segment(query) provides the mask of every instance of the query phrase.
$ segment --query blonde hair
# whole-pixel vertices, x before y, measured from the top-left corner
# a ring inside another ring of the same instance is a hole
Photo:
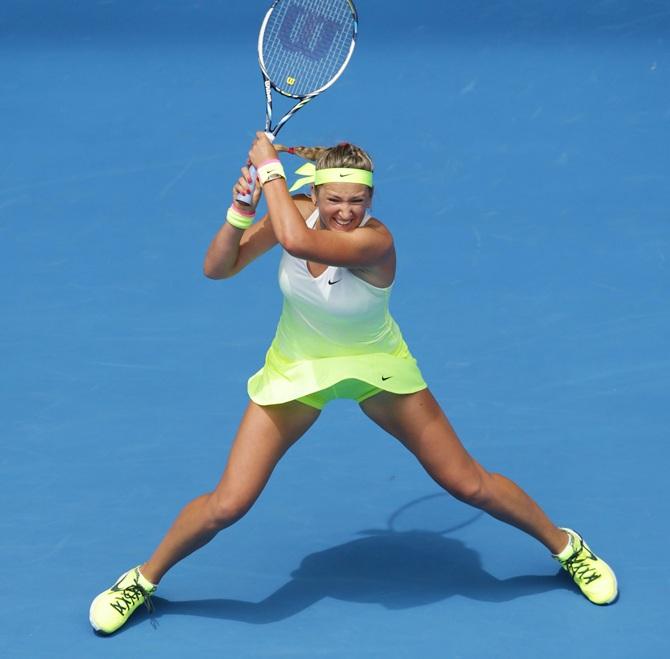
[[[313,146],[315,147],[301,146],[289,147],[278,144],[274,144],[276,151],[292,153],[304,159],[315,162],[316,169],[343,168],[363,169],[369,171],[373,171],[373,163],[371,158],[361,147],[345,142],[332,147]]]

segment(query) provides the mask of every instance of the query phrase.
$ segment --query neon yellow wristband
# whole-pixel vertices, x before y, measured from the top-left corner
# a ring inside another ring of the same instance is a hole
[[[235,227],[243,230],[249,228],[252,224],[255,218],[255,212],[250,213],[239,210],[233,205],[231,205],[228,210],[226,216],[226,221]]]
[[[268,182],[277,178],[286,178],[283,167],[280,161],[276,159],[261,164],[257,169],[257,173],[259,181],[263,185]]]

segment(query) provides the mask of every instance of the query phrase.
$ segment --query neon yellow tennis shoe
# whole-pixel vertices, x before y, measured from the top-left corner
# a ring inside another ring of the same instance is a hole
[[[592,602],[599,605],[609,604],[617,598],[618,592],[617,579],[612,569],[603,560],[596,556],[578,533],[568,528],[562,528],[570,537],[570,546],[558,555],[554,555],[561,565],[571,576],[584,595]]]
[[[149,612],[153,612],[153,605],[149,596],[156,590],[156,586],[148,581],[140,572],[138,566],[121,575],[111,588],[98,595],[92,602],[89,613],[89,619],[94,630],[107,634],[111,634],[120,628],[130,617],[137,607],[144,603]]]

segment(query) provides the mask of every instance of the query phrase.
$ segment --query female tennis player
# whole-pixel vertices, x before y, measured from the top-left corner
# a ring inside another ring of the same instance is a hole
[[[450,494],[527,533],[541,542],[570,574],[584,595],[595,604],[609,604],[617,598],[617,582],[612,569],[592,552],[577,531],[557,527],[524,491],[504,476],[487,471],[466,451],[429,389],[388,308],[396,267],[394,243],[389,228],[368,213],[373,193],[373,166],[368,154],[350,143],[319,150],[297,148],[291,151],[317,160],[297,171],[306,175],[297,185],[312,183],[311,194],[291,196],[277,152],[264,133],[258,133],[248,157],[258,170],[258,182],[249,208],[233,201],[224,224],[214,238],[205,257],[205,275],[215,279],[229,278],[279,243],[283,250],[278,280],[285,300],[276,333],[262,368],[247,383],[250,400],[234,440],[225,470],[216,488],[186,505],[149,560],[123,574],[111,588],[97,596],[90,607],[90,622],[97,631],[110,634],[123,625],[139,604],[151,605],[150,596],[165,573],[179,561],[210,541],[218,532],[239,520],[255,503],[281,456],[315,423],[325,403],[336,398],[355,399],[364,413],[412,452],[431,477]],[[252,186],[247,168],[234,186],[233,198],[249,193]],[[252,223],[262,188],[269,211],[258,223]]]

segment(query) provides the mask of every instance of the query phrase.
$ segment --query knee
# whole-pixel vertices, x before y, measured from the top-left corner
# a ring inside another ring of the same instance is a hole
[[[233,493],[215,491],[210,494],[207,504],[208,521],[213,530],[219,531],[235,523],[246,514],[253,504],[248,497]]]
[[[482,470],[476,470],[467,475],[459,475],[458,478],[450,480],[443,485],[451,495],[467,504],[480,508],[485,508],[489,498],[489,489],[487,486],[487,479],[491,476]]]

